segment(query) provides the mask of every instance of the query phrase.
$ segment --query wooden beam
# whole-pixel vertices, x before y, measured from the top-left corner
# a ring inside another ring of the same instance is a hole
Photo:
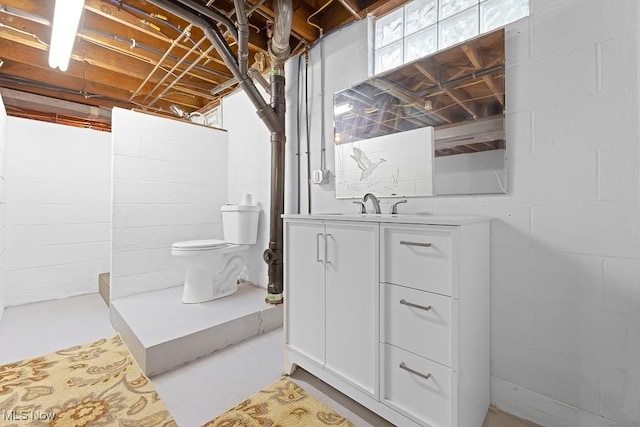
[[[464,91],[460,89],[455,90],[448,89],[444,89],[444,93],[466,111],[473,119],[477,119],[479,117],[477,111],[474,109],[477,108],[476,103],[470,99],[468,95]]]
[[[369,14],[379,17],[384,15],[410,2],[412,0],[378,0],[369,6],[360,11],[359,14],[364,17]]]
[[[116,52],[90,44],[85,43],[80,46],[76,46],[76,52],[81,51],[81,54],[75,53],[70,58],[81,63],[84,62],[114,73],[119,75],[132,77],[136,79],[144,79],[152,69],[152,60],[138,57],[120,55]],[[45,52],[48,51],[48,47],[36,40],[27,36],[4,29],[0,29],[0,38]],[[203,92],[208,91],[209,84],[201,88]],[[158,81],[157,77],[150,80],[153,84]]]
[[[318,29],[309,24],[307,20],[313,12],[304,7],[304,5],[293,11],[292,22],[292,32],[309,42],[313,42],[319,37],[319,33]],[[263,4],[257,9],[273,21],[275,17],[275,14],[271,8]]]
[[[476,49],[469,44],[462,45],[462,50],[476,69],[477,70],[483,69],[485,65],[483,60],[480,57]],[[485,83],[499,103],[504,106],[504,95],[499,91],[492,78],[488,75],[484,75],[482,78]]]
[[[0,43],[0,56],[6,60],[1,72],[5,74],[42,82],[48,85],[68,88],[69,90],[99,95],[120,100],[127,103],[131,94],[139,84],[139,81],[125,74],[116,74],[92,65],[75,62],[71,62],[68,70],[64,73],[49,68],[45,55],[41,54],[36,48],[25,46],[18,46],[10,42]],[[179,86],[175,89],[188,95],[179,99],[180,103],[192,109],[197,109],[206,103],[208,99],[216,99],[208,93],[198,92],[191,88]],[[145,85],[145,90],[151,90],[152,83]]]
[[[38,95],[6,88],[0,88],[0,93],[6,106],[10,106],[37,111],[57,113],[73,117],[80,117],[95,120],[99,120],[107,122],[111,122],[111,110],[106,108],[89,106],[85,104],[81,104]]]

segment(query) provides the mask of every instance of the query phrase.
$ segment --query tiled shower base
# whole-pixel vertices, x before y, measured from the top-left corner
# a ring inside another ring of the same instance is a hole
[[[151,376],[164,372],[251,337],[279,328],[283,322],[282,306],[277,306],[265,303],[266,290],[249,284],[240,283],[238,292],[231,296],[200,304],[182,304],[182,286],[126,297],[111,302],[110,313],[112,324],[122,337],[144,373]]]

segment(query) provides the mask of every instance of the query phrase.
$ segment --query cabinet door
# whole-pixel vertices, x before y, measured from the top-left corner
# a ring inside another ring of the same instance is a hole
[[[326,359],[325,369],[330,370],[366,393],[376,397],[378,388],[378,325],[379,301],[378,297],[379,275],[378,270],[379,248],[379,225],[375,223],[354,223],[326,222],[327,255],[326,266]]]
[[[291,348],[320,364],[324,365],[325,355],[325,243],[324,227],[323,223],[299,222],[293,222],[287,221],[285,229],[285,252],[284,279],[286,328],[285,335],[286,344]]]

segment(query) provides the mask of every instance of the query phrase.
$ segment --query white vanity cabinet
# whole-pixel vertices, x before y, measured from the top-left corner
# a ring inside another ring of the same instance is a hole
[[[285,215],[285,372],[300,366],[394,424],[402,426],[462,427],[481,427],[489,404],[489,267],[489,222],[487,218],[471,217],[340,215],[340,222],[329,215]]]
[[[379,225],[375,223],[358,223],[334,221],[291,221],[285,222],[285,279],[287,283],[294,283],[287,292],[286,317],[290,320],[285,334],[286,346],[325,371],[339,377],[363,393],[376,398],[378,387],[378,297],[377,285],[379,281]]]

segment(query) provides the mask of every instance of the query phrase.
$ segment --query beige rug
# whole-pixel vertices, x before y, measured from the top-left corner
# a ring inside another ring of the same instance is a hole
[[[249,427],[258,426],[265,427],[272,426],[282,427],[299,426],[303,427],[320,426],[332,426],[353,427],[352,423],[306,393],[301,387],[285,378],[283,378],[260,391],[255,395],[247,399],[215,419],[207,423],[202,427]]]
[[[63,350],[44,356],[0,366],[0,425],[10,427],[38,426],[63,427],[103,426],[140,427],[173,427],[177,426],[149,380],[140,370],[120,337],[117,335],[111,338]]]

